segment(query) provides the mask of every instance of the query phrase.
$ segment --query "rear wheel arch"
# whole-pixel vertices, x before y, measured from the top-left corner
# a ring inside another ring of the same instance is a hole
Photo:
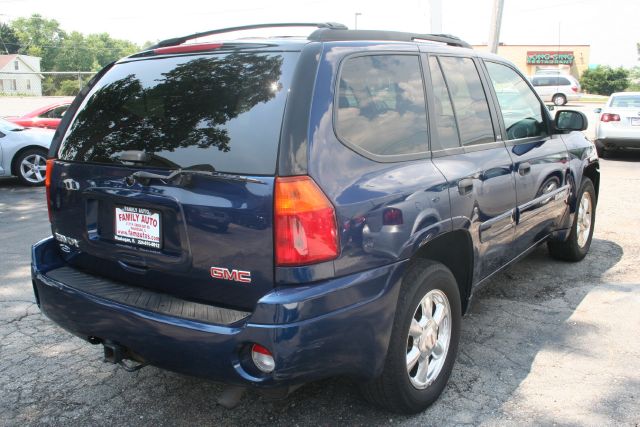
[[[435,261],[443,264],[451,271],[455,278],[460,292],[462,311],[464,313],[468,307],[472,284],[474,255],[473,257],[473,245],[471,237],[468,231],[464,230],[456,230],[437,237],[423,246],[412,256],[412,260],[419,259],[426,259]]]

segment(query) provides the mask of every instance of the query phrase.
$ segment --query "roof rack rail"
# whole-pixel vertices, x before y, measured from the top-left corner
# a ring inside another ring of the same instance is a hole
[[[232,27],[225,28],[206,31],[164,40],[148,48],[149,50],[163,47],[179,45],[187,41],[201,37],[238,31],[266,28],[291,27],[315,27],[320,29],[333,30],[347,30],[348,28],[344,24],[329,22],[323,23],[282,23],[260,24]]]
[[[370,40],[395,41],[412,41],[421,40],[444,43],[451,46],[469,48],[473,48],[468,43],[462,40],[457,37],[445,34],[424,34],[390,31],[368,30],[356,30],[320,28],[309,35],[308,39],[315,41],[347,41]]]

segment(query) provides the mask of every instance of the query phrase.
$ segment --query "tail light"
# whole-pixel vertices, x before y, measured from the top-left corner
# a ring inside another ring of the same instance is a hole
[[[383,225],[399,225],[403,224],[403,219],[402,210],[395,208],[386,208],[383,212]]]
[[[55,159],[47,159],[46,163],[45,180],[46,198],[48,211],[49,221],[51,222],[52,218],[51,205],[50,195],[51,179],[53,167]]]
[[[294,266],[310,264],[326,261],[336,258],[338,254],[338,244],[336,218],[333,206],[324,194],[309,176],[296,176],[276,178],[275,189],[274,221],[275,225],[275,261],[277,266]]]
[[[618,114],[604,113],[601,116],[601,121],[603,122],[607,122],[620,121],[620,117]]]
[[[571,86],[571,90],[576,93],[577,93],[579,89],[578,88],[578,87],[574,85],[575,86]]]

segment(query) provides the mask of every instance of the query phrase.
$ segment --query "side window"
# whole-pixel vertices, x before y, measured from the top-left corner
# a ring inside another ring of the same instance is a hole
[[[564,86],[571,85],[571,83],[568,79],[561,77],[560,76],[558,84]]]
[[[512,69],[504,65],[492,62],[485,62],[498,99],[502,115],[507,132],[507,137],[509,140],[548,135],[547,129],[542,112],[543,106],[523,78]]]
[[[427,151],[427,122],[424,89],[418,55],[372,55],[347,59],[342,66],[337,98],[336,133],[342,140],[375,155],[393,155],[414,154]]]
[[[534,78],[530,81],[532,81],[532,85],[538,87],[536,86],[541,86],[540,79],[538,78]]]
[[[433,112],[435,124],[435,128],[431,140],[431,150],[436,150],[459,147],[460,143],[451,100],[438,61],[435,57],[429,57],[429,65],[433,90],[435,111]]]
[[[439,57],[440,62],[452,101],[460,134],[460,138],[463,146],[476,145],[495,141],[495,137],[488,103],[479,75],[474,63],[470,58],[452,57]]]

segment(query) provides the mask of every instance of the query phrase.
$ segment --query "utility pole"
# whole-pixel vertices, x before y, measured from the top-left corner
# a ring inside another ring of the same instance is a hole
[[[430,32],[433,34],[442,34],[442,0],[430,0]]]
[[[489,44],[490,52],[497,53],[499,44],[499,39],[501,24],[504,2],[504,0],[494,0],[493,5],[492,15],[490,28],[489,39]]]
[[[358,16],[360,16],[363,14],[359,12],[357,12],[354,14],[355,16],[354,29],[357,30],[358,26]]]

